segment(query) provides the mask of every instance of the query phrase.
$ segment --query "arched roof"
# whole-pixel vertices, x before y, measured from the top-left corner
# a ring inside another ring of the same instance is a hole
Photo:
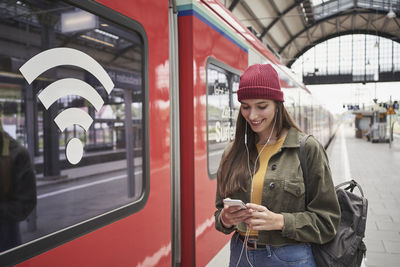
[[[328,39],[342,35],[363,33],[381,36],[400,43],[400,0],[293,0],[219,0],[227,8],[264,43],[279,55],[283,63],[290,67],[296,59],[309,49],[319,43]]]

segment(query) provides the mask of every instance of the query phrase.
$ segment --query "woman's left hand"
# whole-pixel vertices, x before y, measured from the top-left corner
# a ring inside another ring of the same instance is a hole
[[[284,218],[282,214],[278,214],[273,212],[269,210],[264,206],[251,203],[247,203],[246,206],[252,210],[252,217],[246,220],[245,222],[251,230],[282,230],[284,225]]]

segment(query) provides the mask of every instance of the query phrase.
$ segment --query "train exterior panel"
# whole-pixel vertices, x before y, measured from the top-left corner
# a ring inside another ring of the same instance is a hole
[[[77,236],[73,231],[53,245],[41,245],[44,250],[35,249],[33,253],[31,248],[18,252],[1,255],[6,262],[18,262],[27,257],[36,256],[21,263],[17,266],[169,266],[171,262],[171,191],[170,182],[169,105],[169,53],[168,48],[169,38],[168,27],[160,27],[160,25],[168,25],[168,1],[110,1],[104,0],[97,3],[91,3],[79,1],[65,2],[74,6],[115,22],[114,18],[123,15],[124,19],[117,19],[117,24],[122,20],[131,20],[140,24],[143,28],[146,48],[148,64],[145,68],[148,86],[148,112],[146,116],[149,120],[143,123],[148,125],[148,136],[144,137],[150,145],[144,149],[148,155],[147,161],[142,164],[148,164],[148,196],[141,195],[137,202],[143,202],[142,207],[138,208],[130,215],[121,215],[119,211],[111,211],[111,218],[102,228],[88,226]],[[51,235],[43,238],[53,241],[58,238]],[[112,32],[116,35],[123,33]]]
[[[213,215],[214,207],[216,180],[209,180],[207,169],[207,124],[206,109],[207,67],[209,59],[211,58],[239,70],[245,69],[248,63],[247,48],[242,41],[225,27],[218,25],[215,15],[206,11],[205,7],[194,2],[180,3],[178,9],[180,60],[180,85],[182,89],[180,94],[181,110],[181,135],[182,195],[182,266],[203,266],[207,264],[221,247],[228,241],[228,237],[222,236],[216,232],[213,225],[214,219]]]
[[[23,267],[50,266],[206,266],[231,238],[216,231],[214,225],[216,173],[224,148],[234,138],[235,122],[240,105],[236,96],[240,74],[250,65],[256,63],[270,63],[277,69],[285,96],[285,106],[302,128],[315,136],[324,144],[328,143],[334,132],[334,122],[330,114],[317,104],[304,85],[296,81],[291,71],[281,64],[278,57],[268,49],[221,4],[215,0],[139,0],[55,1],[50,9],[45,7],[46,0],[18,1],[12,7],[0,2],[9,15],[4,24],[4,40],[16,44],[14,50],[0,42],[1,58],[6,57],[6,50],[18,61],[18,67],[35,55],[55,47],[66,47],[79,50],[91,56],[102,65],[115,85],[109,96],[105,95],[103,87],[97,84],[93,86],[105,101],[104,108],[96,112],[87,103],[71,98],[61,98],[58,105],[66,107],[77,107],[88,112],[94,119],[94,125],[85,133],[71,127],[64,132],[57,130],[59,138],[53,139],[44,133],[49,121],[45,117],[62,110],[45,111],[41,103],[25,101],[22,92],[19,100],[12,97],[7,98],[8,88],[20,88],[21,92],[31,89],[35,94],[55,80],[69,76],[81,79],[92,85],[93,77],[75,68],[63,67],[58,71],[44,73],[30,86],[15,68],[0,72],[0,104],[6,103],[5,128],[30,151],[37,175],[37,207],[26,221],[20,223],[22,242],[20,246],[0,253],[0,262]],[[62,28],[62,14],[75,11],[85,11],[95,16],[95,26],[82,30],[66,30]],[[54,146],[62,150],[68,139],[79,134],[85,148],[82,161],[73,167]],[[58,168],[51,168],[45,153],[59,157],[59,175],[49,175]],[[22,12],[32,12],[31,21],[12,17],[15,10]],[[175,145],[173,138],[175,117],[179,119],[179,142]],[[53,17],[53,25],[37,14],[48,13]],[[74,175],[67,183],[52,183],[50,179],[61,180]],[[174,90],[179,90],[179,102],[174,103]],[[176,57],[170,48],[178,45]],[[77,179],[79,173],[89,173],[82,179]],[[177,24],[177,36],[174,32],[174,19]],[[34,115],[30,118],[26,110],[32,110]],[[172,111],[179,106],[179,116]],[[21,36],[13,39],[12,31]],[[21,54],[27,46],[30,53]],[[59,219],[45,223],[46,218]],[[22,118],[18,121],[12,120],[12,116]],[[78,190],[94,188],[84,193]],[[75,199],[75,206],[67,206]],[[65,223],[69,216],[77,216]],[[180,68],[173,69],[177,62]],[[179,88],[174,87],[174,82],[179,84]],[[180,173],[175,176],[174,169]]]
[[[170,189],[169,132],[169,109],[168,104],[169,100],[168,39],[168,28],[159,25],[168,25],[168,3],[164,1],[109,1],[105,0],[97,2],[115,11],[142,24],[148,39],[148,47],[149,117],[149,141],[150,189],[147,202],[142,210],[134,214],[74,240],[27,261],[19,266],[51,266],[55,263],[59,266],[72,266],[76,265],[85,266],[153,266],[157,265],[168,266],[171,261],[171,220]]]

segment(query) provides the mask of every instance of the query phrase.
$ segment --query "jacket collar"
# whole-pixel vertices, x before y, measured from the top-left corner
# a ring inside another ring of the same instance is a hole
[[[291,127],[288,131],[288,132],[283,144],[282,143],[282,148],[293,148],[300,147],[300,143],[302,138],[305,134],[305,133],[299,131],[293,127]]]

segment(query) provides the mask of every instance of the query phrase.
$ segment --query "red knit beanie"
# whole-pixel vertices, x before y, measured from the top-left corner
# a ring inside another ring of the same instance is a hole
[[[283,93],[280,86],[279,79],[278,75],[275,69],[269,64],[256,64],[251,66],[241,75],[240,79],[239,88],[237,92],[238,100],[239,101],[246,99],[264,99],[275,100],[284,102]]]

